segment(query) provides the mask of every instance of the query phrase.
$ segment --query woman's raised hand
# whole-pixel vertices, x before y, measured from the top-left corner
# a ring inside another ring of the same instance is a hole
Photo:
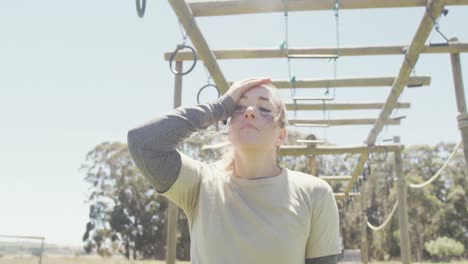
[[[226,93],[228,95],[232,97],[235,102],[238,102],[244,93],[250,89],[259,85],[263,84],[267,84],[271,83],[271,81],[270,77],[256,77],[254,78],[250,78],[235,82],[234,82]]]

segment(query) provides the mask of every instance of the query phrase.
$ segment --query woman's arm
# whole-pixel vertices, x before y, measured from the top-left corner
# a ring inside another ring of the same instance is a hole
[[[182,161],[180,153],[176,149],[177,145],[187,138],[193,133],[200,130],[205,129],[214,123],[220,120],[227,119],[235,108],[235,101],[229,95],[224,95],[215,102],[210,104],[199,105],[191,108],[178,108],[170,113],[157,118],[139,127],[133,129],[128,132],[128,147],[134,161],[137,166],[142,172],[155,186],[156,190],[160,193],[165,193],[176,182],[182,166]]]
[[[337,263],[338,255],[331,255],[327,256],[308,259],[306,259],[305,264],[335,264]]]
[[[341,247],[339,231],[339,215],[337,206],[332,189],[325,181],[321,180],[317,184],[313,193],[312,200],[315,201],[312,211],[312,216],[309,236],[306,247],[306,264],[330,264],[336,262],[336,255],[341,254]]]
[[[179,108],[168,114],[160,117],[128,132],[128,144],[129,150],[137,166],[148,179],[152,181],[159,193],[163,193],[170,189],[176,181],[182,169],[187,174],[194,175],[198,175],[199,170],[199,166],[192,160],[181,154],[176,150],[176,146],[196,131],[205,129],[215,122],[227,119],[234,110],[237,102],[245,91],[258,85],[271,82],[270,78],[250,78],[233,84],[225,94],[215,102],[211,104],[200,105],[192,108]],[[192,185],[195,181],[190,175],[183,184],[188,185]],[[184,160],[187,165],[183,167]]]

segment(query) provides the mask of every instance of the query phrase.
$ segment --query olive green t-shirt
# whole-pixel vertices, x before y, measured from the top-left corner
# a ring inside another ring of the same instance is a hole
[[[281,264],[303,264],[306,259],[338,254],[340,253],[338,212],[332,189],[325,181],[313,176],[283,168],[281,174],[270,177],[250,180],[239,178],[228,174],[215,166],[194,160],[181,153],[182,168],[175,183],[163,194],[183,209],[189,220],[191,239],[191,263],[196,264],[250,264],[276,263]]]

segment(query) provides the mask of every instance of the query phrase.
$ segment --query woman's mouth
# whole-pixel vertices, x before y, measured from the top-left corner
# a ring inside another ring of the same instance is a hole
[[[250,124],[246,124],[242,126],[241,125],[241,129],[253,129],[258,130],[254,125]]]

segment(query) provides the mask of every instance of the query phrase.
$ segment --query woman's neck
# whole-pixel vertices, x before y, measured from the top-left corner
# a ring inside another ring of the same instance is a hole
[[[235,165],[234,176],[241,178],[248,179],[253,179],[267,177],[271,177],[276,176],[280,174],[282,170],[277,166],[276,157],[276,153],[271,151],[265,152],[259,152],[235,151]]]

